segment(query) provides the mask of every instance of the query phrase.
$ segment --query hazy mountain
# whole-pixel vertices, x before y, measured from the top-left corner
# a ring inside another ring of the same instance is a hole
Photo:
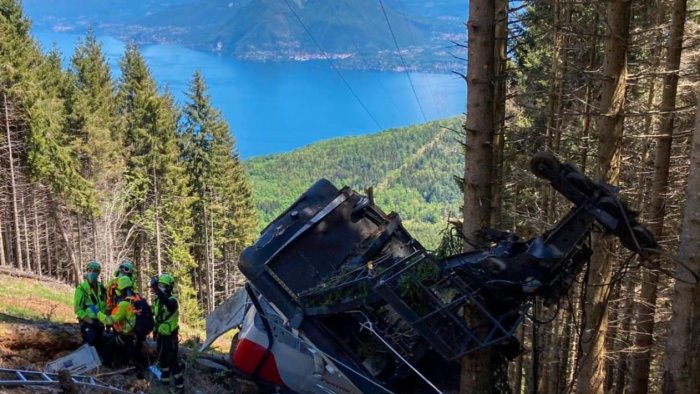
[[[243,59],[260,60],[300,60],[330,57],[346,64],[379,68],[397,68],[401,66],[396,47],[397,43],[408,67],[418,67],[427,62],[449,62],[453,60],[443,48],[450,45],[450,39],[458,37],[463,28],[461,23],[451,24],[436,16],[424,16],[425,4],[414,2],[385,1],[383,11],[378,0],[208,0],[190,4],[177,5],[152,14],[138,21],[138,25],[162,31],[171,28],[173,40],[184,45],[202,50],[210,50]]]
[[[341,67],[402,70],[406,65],[409,69],[450,71],[463,68],[463,64],[451,54],[462,50],[453,46],[452,41],[464,41],[467,4],[462,0],[444,0],[430,1],[408,0],[335,0],[123,0],[25,0],[25,7],[29,16],[38,24],[60,30],[69,30],[79,26],[90,26],[97,31],[142,43],[173,43],[204,51],[211,51],[240,59],[264,61],[332,59]]]
[[[22,4],[27,15],[38,25],[55,27],[62,26],[69,28],[77,25],[98,27],[105,24],[117,24],[129,23],[153,13],[184,3],[190,3],[195,0],[23,0]]]

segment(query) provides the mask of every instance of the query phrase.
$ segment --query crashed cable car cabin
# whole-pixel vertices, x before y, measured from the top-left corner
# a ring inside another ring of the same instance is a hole
[[[520,349],[514,334],[536,296],[550,303],[565,294],[591,254],[588,243],[589,233],[595,224],[619,238],[625,247],[644,256],[658,246],[648,231],[636,221],[636,214],[616,197],[617,189],[607,184],[594,182],[570,164],[563,164],[550,154],[537,154],[531,161],[532,171],[573,203],[570,212],[544,234],[526,241],[508,233],[494,232],[489,247],[442,258],[433,257],[404,229],[397,213],[385,214],[366,197],[346,187],[339,190],[327,180],[319,180],[261,233],[260,238],[242,253],[239,268],[248,280],[246,287],[250,307],[243,314],[241,329],[231,354],[235,368],[255,379],[296,392],[323,393],[427,392],[457,386],[460,356],[494,345],[514,357]],[[465,308],[476,324],[465,323]]]

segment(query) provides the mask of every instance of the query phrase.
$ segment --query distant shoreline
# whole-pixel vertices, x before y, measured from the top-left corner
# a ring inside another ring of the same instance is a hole
[[[398,73],[411,72],[445,74],[464,73],[467,65],[447,53],[439,61],[429,61],[424,58],[406,60],[405,67],[398,54],[376,53],[323,53],[306,51],[280,50],[271,50],[263,48],[252,48],[248,51],[241,54],[233,53],[227,53],[221,43],[210,45],[204,45],[197,43],[191,43],[184,39],[178,39],[187,33],[186,29],[171,27],[146,27],[139,25],[111,24],[102,24],[94,26],[87,21],[77,23],[73,22],[51,20],[35,22],[34,28],[44,29],[59,33],[85,34],[90,28],[100,35],[108,35],[124,42],[134,41],[138,46],[153,45],[175,45],[190,49],[234,59],[240,61],[247,61],[264,63],[271,62],[305,62],[309,61],[328,60],[337,68],[347,70],[393,72]],[[416,53],[425,48],[415,48]]]

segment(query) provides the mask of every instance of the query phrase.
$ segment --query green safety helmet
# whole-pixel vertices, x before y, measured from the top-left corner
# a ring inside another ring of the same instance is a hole
[[[173,276],[167,273],[164,273],[160,275],[158,279],[158,283],[161,284],[168,286],[174,286],[174,284],[175,280]]]
[[[125,289],[130,288],[133,286],[133,281],[127,276],[121,276],[117,281],[117,290],[122,291]]]
[[[101,265],[98,261],[94,260],[92,260],[88,262],[86,266],[86,271],[91,271],[91,270],[100,272],[101,270]]]
[[[124,260],[119,266],[118,268],[120,272],[124,274],[129,275],[133,274],[134,270],[134,268],[133,263],[129,260]]]

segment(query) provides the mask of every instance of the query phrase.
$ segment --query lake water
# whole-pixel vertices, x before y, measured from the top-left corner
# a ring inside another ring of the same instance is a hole
[[[465,111],[466,93],[464,80],[453,74],[410,73],[416,95],[405,73],[339,70],[342,77],[325,61],[270,63],[246,62],[172,45],[147,45],[140,49],[159,85],[168,88],[181,104],[186,98],[185,93],[195,70],[200,69],[208,85],[213,104],[222,111],[236,139],[242,158],[289,151],[317,141],[340,136],[357,135],[459,115]],[[67,65],[79,35],[75,33],[59,32],[38,28],[32,32],[45,49],[55,45],[62,53]],[[124,43],[110,36],[98,36],[115,78],[119,75],[118,63],[125,47]]]

